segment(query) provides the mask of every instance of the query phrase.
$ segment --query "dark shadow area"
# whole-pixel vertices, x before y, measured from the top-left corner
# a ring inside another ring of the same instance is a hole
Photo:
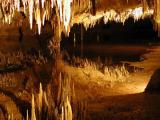
[[[88,119],[91,120],[131,120],[159,120],[160,116],[160,110],[159,112],[160,106],[159,102],[160,100],[160,96],[156,94],[152,94],[138,93],[140,94],[135,94],[118,96],[114,96],[106,97],[98,101],[90,102],[89,101],[88,110],[89,111],[88,114],[89,114]]]
[[[74,45],[74,39],[76,40],[76,44],[79,45],[81,44],[81,31],[83,31],[83,43],[86,44],[102,44],[106,43],[115,44],[147,44],[150,42],[157,42],[157,33],[153,30],[153,26],[152,22],[150,18],[141,19],[135,22],[133,18],[128,18],[130,19],[126,20],[124,24],[112,21],[111,21],[106,24],[105,25],[102,19],[100,22],[99,22],[93,27],[87,29],[87,31],[83,26],[81,29],[81,25],[74,25],[71,29],[71,33],[70,31],[69,37],[66,38],[63,34],[62,39],[62,46],[70,45]]]
[[[153,75],[152,75],[150,80],[145,90],[145,92],[150,93],[160,93],[160,69],[158,69],[154,71]]]
[[[0,104],[0,111],[2,111],[3,115],[4,119],[5,117],[5,120],[9,119],[8,118],[8,115],[7,110],[4,106]],[[2,117],[2,116],[0,116],[0,120]]]
[[[62,35],[61,48],[62,51],[67,51],[67,53],[71,56],[82,57],[92,59],[99,57],[100,57],[104,62],[106,58],[108,59],[112,58],[113,63],[116,63],[120,61],[129,61],[133,62],[142,60],[140,56],[146,53],[146,49],[154,44],[160,43],[159,42],[157,35],[157,33],[153,30],[153,26],[152,22],[150,18],[142,19],[138,21],[134,21],[134,19],[133,18],[129,18],[124,24],[111,21],[106,24],[104,24],[103,20],[102,20],[96,24],[93,28],[88,28],[86,31],[85,28],[80,25],[74,25],[71,30],[69,37]],[[83,30],[83,36],[80,35]],[[83,41],[81,41],[81,38],[83,38]]]
[[[7,73],[15,72],[24,70],[26,69],[22,66],[24,65],[20,65],[17,64],[13,65],[9,65],[2,68],[0,68],[0,74]]]

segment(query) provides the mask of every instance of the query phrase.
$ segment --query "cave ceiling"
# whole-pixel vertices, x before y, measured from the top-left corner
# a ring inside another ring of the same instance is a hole
[[[154,1],[152,0],[40,0],[7,0],[0,0],[0,23],[3,24],[10,24],[14,23],[19,22],[24,19],[24,15],[27,19],[27,23],[26,24],[30,25],[31,30],[33,28],[33,24],[34,24],[38,25],[37,30],[40,35],[41,31],[41,27],[45,24],[45,21],[50,21],[52,24],[52,26],[56,25],[60,25],[62,30],[60,31],[63,31],[67,33],[70,31],[71,26],[72,26],[77,23],[83,23],[86,28],[91,27],[89,26],[94,26],[98,20],[104,18],[104,23],[108,22],[109,20],[113,20],[119,22],[125,22],[126,19],[131,16],[135,18],[136,20],[138,19],[146,17],[144,16],[152,15],[154,10]],[[57,20],[54,19],[56,18]]]

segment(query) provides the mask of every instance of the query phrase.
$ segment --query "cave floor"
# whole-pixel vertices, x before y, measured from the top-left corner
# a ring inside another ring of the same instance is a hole
[[[142,47],[142,50],[147,49],[145,50],[150,52],[141,56],[145,59],[139,62],[134,62],[122,61],[128,63],[132,66],[137,66],[135,67],[143,68],[143,70],[132,73],[130,75],[125,82],[120,83],[118,82],[113,82],[105,81],[105,78],[100,71],[93,70],[73,67],[66,65],[66,69],[70,75],[75,87],[75,100],[85,104],[85,114],[81,119],[92,120],[159,120],[160,116],[160,105],[159,103],[160,99],[160,95],[154,94],[143,93],[145,88],[147,85],[151,76],[155,70],[159,68],[160,66],[159,62],[160,58],[159,51],[160,53],[160,46],[152,46],[146,47]],[[23,86],[21,82],[19,83],[17,87],[11,88],[6,88],[4,87],[0,89],[0,119],[3,120],[6,107],[16,118],[21,118],[20,112],[21,112],[23,102],[26,101],[30,104],[32,88],[39,87],[38,81],[39,77],[36,73],[44,71],[48,71],[48,64],[44,66],[42,65],[35,65],[34,69],[27,69],[25,72],[32,77],[32,80],[27,83],[27,87],[23,91]],[[132,47],[133,51],[138,47]],[[37,84],[35,87],[33,84],[33,79],[35,84]],[[40,81],[46,80],[44,79],[42,80],[42,77]],[[19,49],[21,48],[16,47]],[[10,50],[13,51],[13,49]]]
[[[125,62],[128,63],[132,66],[137,66],[135,67],[143,68],[143,70],[131,74],[127,81],[122,83],[109,83],[103,80],[99,77],[94,77],[98,74],[96,72],[91,73],[91,69],[87,72],[93,74],[87,83],[86,77],[84,77],[81,73],[83,70],[71,70],[74,79],[76,91],[76,96],[79,101],[81,101],[85,103],[86,109],[86,116],[83,116],[83,119],[96,120],[159,120],[160,116],[160,105],[159,103],[160,99],[160,95],[158,94],[154,94],[144,93],[144,91],[150,79],[150,78],[154,71],[160,67],[159,60],[160,62],[160,57],[159,53],[160,51],[160,47],[158,46],[151,46],[146,49],[149,51],[141,56],[145,59],[143,61],[135,62]],[[77,79],[76,75],[80,75]]]

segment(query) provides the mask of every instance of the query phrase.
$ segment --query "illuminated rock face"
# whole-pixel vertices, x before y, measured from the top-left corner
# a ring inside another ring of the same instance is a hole
[[[154,0],[154,12],[155,10],[154,15],[154,20],[155,24],[154,27],[157,32],[158,30],[158,35],[160,38],[160,0]]]

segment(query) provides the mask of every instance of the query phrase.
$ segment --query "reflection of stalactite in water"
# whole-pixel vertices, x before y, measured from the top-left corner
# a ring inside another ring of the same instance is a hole
[[[27,109],[26,116],[26,120],[29,120],[28,110]]]
[[[83,57],[83,24],[81,24],[81,57]]]
[[[52,98],[54,98],[51,93],[47,93],[46,95],[46,92],[42,90],[42,84],[40,83],[39,93],[34,95],[33,93],[32,95],[32,107],[31,120],[42,119],[54,119],[52,118],[63,120],[72,120],[72,108],[70,103],[71,97],[72,92],[70,92],[74,90],[71,90],[70,78],[66,75],[64,73],[62,74],[60,73],[58,82],[59,82],[58,90],[55,92],[58,92],[57,98],[55,99]],[[35,112],[37,111],[37,108],[39,112]],[[51,101],[50,97],[51,98],[53,99]],[[25,113],[28,114],[28,111]],[[51,91],[52,89],[48,90]],[[26,116],[28,116],[27,114]],[[37,97],[34,97],[35,96]],[[50,108],[51,107],[53,108]]]
[[[47,107],[49,106],[49,105],[47,97],[45,90],[43,94],[44,96],[44,102]]]
[[[74,32],[74,47],[76,47],[76,36]]]
[[[43,96],[42,84],[40,82],[39,95],[38,93],[39,102],[38,100],[39,104],[38,106],[39,108],[39,112],[41,113],[42,106],[42,102]]]
[[[34,94],[32,94],[32,107],[31,120],[36,120],[35,105],[35,99],[34,101],[35,97],[34,99]]]
[[[66,101],[65,99],[63,107],[64,109],[64,114],[62,115],[65,115],[61,118],[66,118],[63,120],[72,120],[72,109],[67,95]]]

